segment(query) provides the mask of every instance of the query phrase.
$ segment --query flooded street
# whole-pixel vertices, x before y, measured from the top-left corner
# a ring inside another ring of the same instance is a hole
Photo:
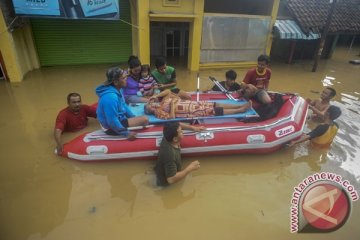
[[[66,106],[66,97],[69,92],[80,92],[84,103],[92,104],[98,100],[93,89],[105,80],[105,71],[110,65],[44,68],[29,73],[21,84],[0,81],[0,103],[2,112],[0,122],[0,148],[1,152],[0,169],[0,240],[77,239],[215,239],[357,239],[360,235],[360,201],[354,202],[351,214],[345,225],[335,232],[324,234],[290,234],[290,202],[294,189],[304,178],[317,172],[334,172],[346,179],[360,192],[360,65],[352,65],[347,62],[352,59],[359,59],[360,47],[354,48],[350,51],[344,47],[338,47],[331,60],[321,60],[316,73],[311,72],[312,62],[303,60],[291,65],[278,62],[271,63],[272,74],[270,90],[284,92],[295,92],[306,98],[317,99],[324,86],[333,86],[337,92],[333,104],[342,108],[343,114],[337,121],[341,127],[330,150],[315,150],[305,144],[266,155],[246,155],[218,156],[197,158],[201,163],[201,169],[193,173],[180,183],[164,189],[154,186],[153,161],[129,161],[121,162],[85,163],[58,157],[54,154],[55,144],[53,137],[54,122],[58,111]],[[177,65],[178,86],[188,91],[196,91],[196,73],[185,70]],[[209,75],[223,80],[227,69],[200,70],[201,90],[210,87]],[[99,129],[98,121],[91,119],[88,127],[80,132],[63,134],[63,141],[68,141],[84,132]],[[246,69],[235,69],[238,74],[237,82],[242,82]],[[184,158],[185,165],[195,158]]]

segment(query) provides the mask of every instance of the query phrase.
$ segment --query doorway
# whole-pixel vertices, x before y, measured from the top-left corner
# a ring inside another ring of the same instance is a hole
[[[176,62],[184,63],[186,65],[187,61],[189,41],[189,22],[150,22],[150,56],[152,60],[158,57],[165,57],[169,60],[169,59],[176,60]]]

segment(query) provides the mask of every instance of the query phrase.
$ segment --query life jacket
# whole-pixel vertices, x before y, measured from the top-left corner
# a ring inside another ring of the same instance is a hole
[[[337,133],[338,129],[337,123],[332,125],[329,125],[329,127],[326,132],[322,135],[311,140],[311,144],[316,147],[324,148],[325,147],[329,147]]]

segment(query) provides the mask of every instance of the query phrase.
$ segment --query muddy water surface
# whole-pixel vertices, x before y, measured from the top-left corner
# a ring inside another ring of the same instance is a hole
[[[358,58],[359,48],[350,51],[339,47],[331,60],[322,60],[316,73],[311,72],[311,62],[301,60],[295,64],[272,63],[273,74],[270,85],[271,90],[286,92],[296,92],[305,97],[318,98],[324,86],[333,86],[338,93],[333,102],[344,110],[338,122],[341,128],[330,150],[314,150],[303,144],[293,148],[266,155],[213,156],[200,158],[201,168],[176,185],[163,189],[154,186],[153,161],[93,163],[83,163],[58,157],[53,154],[55,144],[52,137],[54,122],[57,112],[66,105],[66,94],[73,91],[81,93],[84,104],[98,101],[93,89],[104,80],[105,66],[56,67],[37,70],[28,74],[22,83],[12,84],[0,82],[0,104],[2,112],[0,122],[0,148],[1,152],[0,169],[0,239],[8,240],[37,239],[225,239],[359,239],[360,207],[359,202],[354,202],[351,216],[345,225],[335,232],[327,234],[290,234],[289,209],[293,188],[309,175],[324,171],[333,172],[341,175],[355,186],[360,193],[360,100],[360,66],[348,64],[348,60]],[[188,91],[196,90],[196,75],[177,65],[179,86]],[[226,69],[200,71],[202,90],[212,85],[206,76],[212,75],[222,80]],[[81,132],[99,129],[97,120],[90,120],[88,128]],[[81,133],[69,133],[64,135],[64,141],[70,140]],[[244,77],[245,70],[235,69],[238,73],[238,82]],[[185,164],[195,159],[188,158],[183,160]]]

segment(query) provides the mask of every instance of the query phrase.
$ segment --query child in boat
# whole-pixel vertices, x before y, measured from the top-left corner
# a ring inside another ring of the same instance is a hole
[[[287,147],[291,147],[296,144],[310,140],[312,145],[314,146],[323,148],[324,147],[329,147],[337,133],[338,129],[338,125],[334,120],[338,118],[341,114],[341,110],[338,106],[331,105],[327,110],[324,115],[324,123],[320,124],[313,130],[309,133],[303,135],[300,139],[292,141],[288,144],[287,143]]]
[[[231,92],[237,91],[240,90],[240,85],[235,81],[237,77],[237,73],[233,70],[230,70],[226,72],[225,75],[226,80],[224,81],[219,82],[220,85],[223,86],[226,91]],[[221,89],[215,84],[211,89],[211,91],[221,91]]]
[[[181,99],[178,95],[174,93],[169,90],[165,90],[156,96],[150,98],[149,102],[144,107],[144,112],[147,114],[154,114],[158,118],[162,119],[185,118],[203,117],[210,116],[218,116],[241,113],[247,111],[251,106],[251,102],[242,105],[238,104],[224,104],[212,102],[202,101],[194,101]],[[161,103],[155,101],[157,97],[162,97]]]
[[[138,96],[152,96],[154,93],[157,94],[160,92],[158,88],[158,86],[155,80],[150,74],[150,66],[147,64],[143,64],[145,65],[141,65],[141,77],[138,84],[139,88]]]

